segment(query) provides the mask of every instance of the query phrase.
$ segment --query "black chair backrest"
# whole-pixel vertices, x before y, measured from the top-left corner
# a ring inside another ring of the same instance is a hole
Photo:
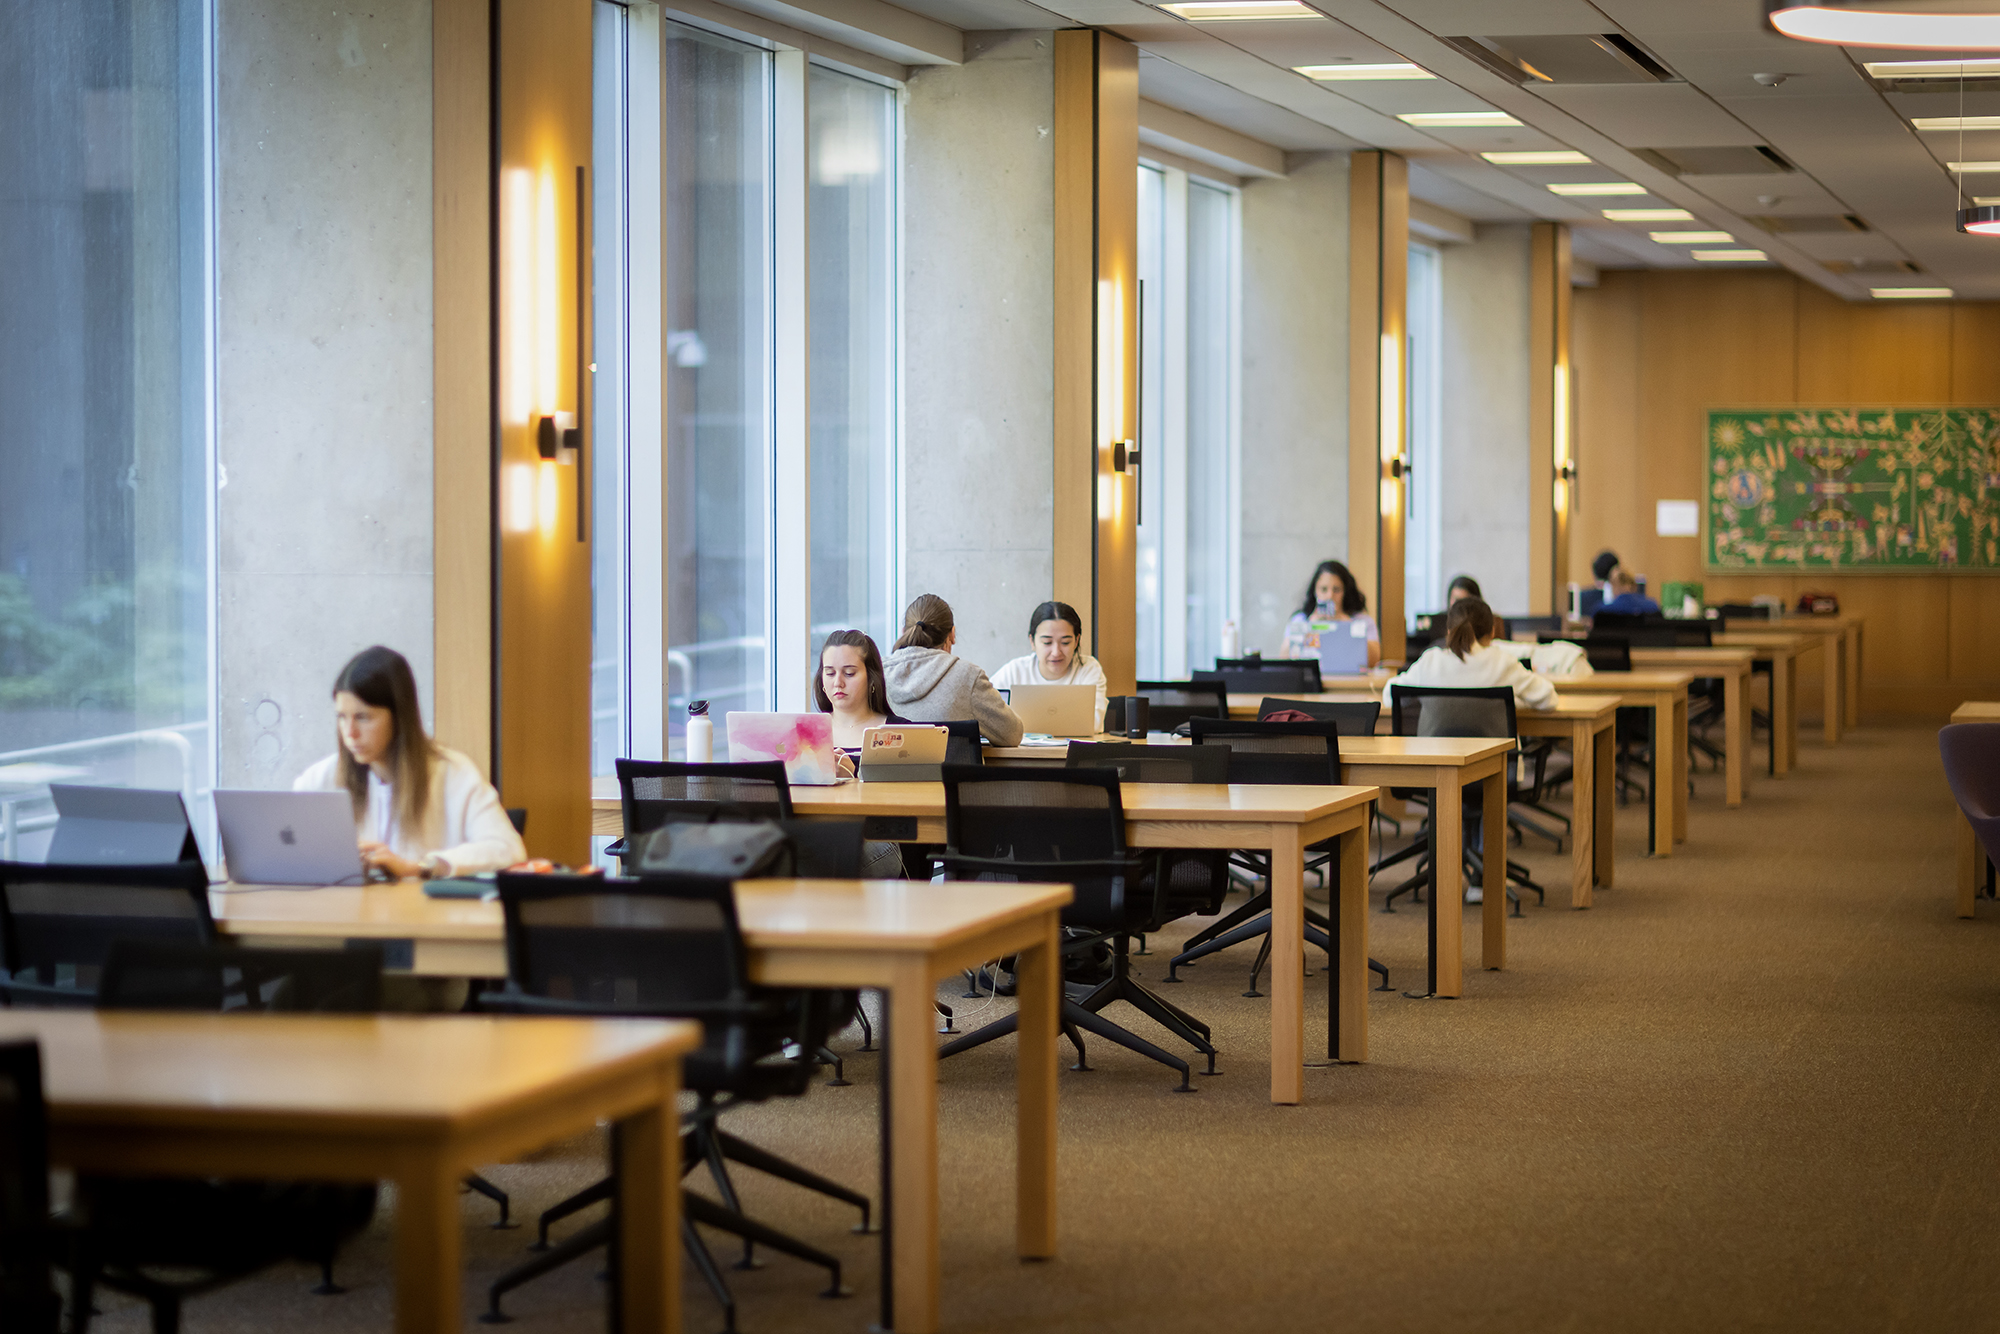
[[[1594,635],[1581,637],[1545,633],[1538,636],[1541,643],[1568,642],[1576,644],[1584,650],[1587,660],[1595,672],[1609,671],[1628,672],[1632,670],[1631,641],[1623,636],[1602,636]]]
[[[1769,623],[1773,619],[1770,608],[1755,604],[1740,604],[1722,603],[1714,608],[1723,621],[1749,620]]]
[[[1289,711],[1302,712],[1318,720],[1336,722],[1340,736],[1373,736],[1382,710],[1379,701],[1336,702],[1297,700],[1266,697],[1259,707],[1259,721],[1265,720],[1272,714]]]
[[[525,835],[529,813],[525,807],[511,807],[505,809],[505,813],[517,834]]]
[[[510,990],[543,1000],[564,1011],[692,1016],[746,1002],[752,988],[730,879],[679,874],[628,879],[597,876],[512,874],[502,872],[496,879],[505,925]]]
[[[949,720],[936,725],[946,727],[947,737],[945,763],[977,766],[983,763],[983,749],[982,734],[977,720]]]
[[[1599,610],[1592,616],[1592,634],[1628,634],[1634,631],[1656,628],[1665,624],[1665,617],[1659,613],[1617,613]]]
[[[1148,700],[1148,726],[1151,731],[1171,731],[1196,716],[1226,719],[1228,715],[1227,688],[1221,680],[1192,680],[1185,682],[1138,681],[1134,692]]]
[[[861,877],[865,822],[861,820],[812,820],[796,818],[779,822],[779,826],[791,841],[795,856],[795,872],[799,877],[851,879]]]
[[[102,966],[114,940],[129,939],[207,944],[214,939],[206,870],[199,862],[147,866],[82,866],[47,864],[0,863],[0,966],[7,973],[0,989],[15,1004],[90,1005]]]
[[[1543,616],[1522,614],[1501,616],[1496,612],[1497,617],[1506,622],[1513,638],[1518,639],[1525,635],[1561,632],[1564,627],[1564,617],[1560,615],[1549,615]]]
[[[1066,762],[1068,768],[1108,768],[1116,770],[1121,783],[1228,784],[1228,747],[1216,746],[1151,745],[1125,742],[1071,743]]]
[[[1228,694],[1260,694],[1268,691],[1317,693],[1323,688],[1317,660],[1278,660],[1253,668],[1219,668],[1215,670],[1195,670],[1190,675],[1197,682],[1220,681]]]
[[[338,950],[238,948],[219,944],[121,940],[114,943],[106,959],[97,992],[99,1009],[224,1012],[243,1011],[339,1014],[369,1014],[381,1008],[383,954],[380,946],[354,946]]]
[[[621,759],[616,760],[626,838],[677,820],[699,821],[746,818],[788,820],[793,815],[783,763],[693,763]]]
[[[1082,925],[1119,925],[1125,921],[1127,886],[1138,868],[1127,854],[1119,776],[1114,768],[1041,769],[945,765],[942,770],[946,801],[947,851],[940,859],[948,878],[1058,880],[1072,884],[1075,897],[1063,914],[1064,921]]]
[[[1514,694],[1510,687],[1447,688],[1398,685],[1393,690],[1392,722],[1395,736],[1515,739],[1518,730]]]
[[[1338,724],[1331,721],[1298,722],[1220,721],[1197,718],[1190,725],[1197,746],[1205,748],[1212,742],[1229,748],[1228,782],[1235,784],[1336,784],[1340,782]]]
[[[50,1270],[48,1130],[39,1047],[34,1038],[0,1042],[0,1312],[7,1313],[6,1330],[20,1329],[25,1334],[56,1334],[59,1303]]]
[[[1593,637],[1622,639],[1634,647],[1645,648],[1706,647],[1712,646],[1712,625],[1707,620],[1669,620],[1623,629],[1593,625]]]

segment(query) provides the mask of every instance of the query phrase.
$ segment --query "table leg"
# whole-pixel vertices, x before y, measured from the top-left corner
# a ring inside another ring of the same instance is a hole
[[[1844,637],[1847,660],[1846,684],[1846,724],[1850,729],[1859,726],[1861,664],[1863,627],[1859,623],[1848,626]]]
[[[1024,1259],[1047,1259],[1056,1254],[1056,1156],[1058,1004],[1059,990],[1059,916],[1051,911],[1041,943],[1018,953],[1015,972],[1019,1012],[1017,1060],[1017,1254]]]
[[[1329,1028],[1329,1058],[1344,1062],[1358,1062],[1367,1060],[1368,928],[1368,840],[1373,815],[1365,817],[1357,828],[1340,835],[1337,899],[1329,913],[1337,931],[1336,956],[1330,968],[1330,1000],[1333,1018]]]
[[[1616,770],[1615,731],[1614,727],[1604,727],[1594,735],[1595,756],[1593,782],[1595,793],[1595,808],[1592,826],[1596,883],[1609,889],[1614,884]]]
[[[898,967],[886,992],[888,1010],[885,1085],[884,1209],[882,1327],[903,1334],[935,1334],[939,1327],[939,1289],[936,1056],[934,984],[926,965],[919,961]]]
[[[1742,723],[1746,716],[1745,674],[1733,671],[1724,678],[1724,733],[1726,806],[1733,808],[1742,805],[1743,796],[1744,760],[1747,747],[1747,730]]]
[[[1978,840],[1963,813],[1959,812],[1955,818],[1955,837],[1957,856],[1957,917],[1970,918],[1975,916],[1975,903],[1984,873],[1984,856]]]
[[[1592,906],[1596,851],[1595,813],[1596,809],[1595,754],[1593,723],[1583,719],[1573,724],[1570,742],[1572,757],[1572,794],[1571,833],[1573,858],[1571,904],[1575,910]]]
[[[1793,689],[1795,660],[1781,650],[1774,653],[1772,663],[1772,722],[1776,752],[1776,771],[1779,776],[1788,775],[1796,759],[1796,705]]]
[[[395,1330],[400,1334],[427,1334],[461,1328],[460,1293],[462,1279],[459,1183],[457,1174],[435,1159],[427,1157],[397,1179]]]
[[[1676,803],[1673,796],[1677,770],[1675,760],[1673,726],[1674,707],[1671,694],[1653,696],[1651,707],[1652,739],[1652,789],[1650,796],[1652,855],[1670,856],[1673,850]]]
[[[1837,744],[1840,738],[1843,702],[1841,691],[1841,662],[1840,643],[1843,635],[1822,636],[1818,639],[1823,661],[1824,701],[1824,739],[1829,746]]]
[[[1272,825],[1269,830],[1272,899],[1271,932],[1271,1102],[1278,1104],[1297,1104],[1303,1098],[1304,1029],[1303,1003],[1304,941],[1303,850],[1297,825]]]
[[[1515,759],[1511,753],[1502,757],[1500,770],[1482,781],[1482,860],[1483,864],[1481,964],[1483,968],[1497,970],[1505,967],[1508,878],[1506,872],[1508,767]]]
[[[1430,931],[1429,995],[1456,998],[1462,993],[1463,915],[1463,820],[1462,791],[1456,769],[1440,774],[1433,801],[1432,826],[1435,833]]]
[[[1686,840],[1689,798],[1688,785],[1688,717],[1689,703],[1685,692],[1675,698],[1672,710],[1671,734],[1674,741],[1672,756],[1674,767],[1673,801],[1674,815],[1674,837],[1676,842]]]
[[[677,1108],[678,1072],[669,1071],[662,1075],[662,1103],[618,1122],[619,1259],[616,1268],[620,1283],[619,1306],[623,1334],[679,1334],[681,1307],[681,1245],[679,1232],[680,1138]]]

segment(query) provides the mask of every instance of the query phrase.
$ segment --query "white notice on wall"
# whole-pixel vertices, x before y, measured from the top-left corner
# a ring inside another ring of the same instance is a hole
[[[1656,531],[1658,536],[1699,536],[1700,522],[1698,502],[1691,500],[1659,500],[1657,504]]]

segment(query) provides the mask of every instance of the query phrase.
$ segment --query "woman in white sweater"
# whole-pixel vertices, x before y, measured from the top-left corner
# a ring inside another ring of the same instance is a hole
[[[1432,646],[1408,669],[1385,685],[1385,705],[1394,709],[1393,691],[1400,685],[1457,688],[1507,686],[1513,689],[1517,708],[1547,708],[1556,698],[1555,687],[1547,678],[1528,669],[1514,653],[1494,642],[1497,621],[1485,600],[1469,596],[1452,603],[1447,616],[1446,642]]]
[[[307,769],[294,783],[295,790],[345,790],[352,800],[362,858],[367,866],[396,877],[434,878],[496,870],[526,860],[526,850],[492,786],[468,757],[438,745],[424,732],[413,674],[402,654],[377,645],[362,651],[345,665],[334,684],[337,752]]]
[[[1100,731],[1107,702],[1107,679],[1101,665],[1090,655],[1081,651],[1082,634],[1080,616],[1068,603],[1046,600],[1031,612],[1030,629],[1031,652],[1006,663],[991,678],[996,688],[1009,688],[1020,685],[1089,685],[1095,687],[1096,726]]]
[[[935,594],[921,594],[906,609],[902,633],[884,664],[890,709],[897,715],[915,722],[937,723],[970,719],[978,721],[982,735],[996,746],[1017,746],[1025,730],[982,669],[952,653],[956,643],[955,622],[950,606]]]

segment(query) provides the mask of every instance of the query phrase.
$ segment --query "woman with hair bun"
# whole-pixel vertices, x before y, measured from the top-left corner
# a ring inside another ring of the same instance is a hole
[[[1053,600],[1040,603],[1031,613],[1029,629],[1031,652],[1006,663],[991,677],[995,687],[1008,688],[1019,685],[1090,685],[1095,687],[1096,725],[1100,730],[1107,702],[1108,680],[1099,662],[1082,650],[1082,630],[1080,616],[1069,604]]]
[[[1025,726],[1001,698],[985,671],[953,654],[956,642],[955,621],[949,604],[935,594],[923,594],[914,599],[905,612],[902,631],[884,665],[890,709],[910,721],[934,723],[970,719],[978,721],[982,735],[996,746],[1018,745]]]
[[[1384,686],[1385,704],[1394,709],[1393,692],[1398,685],[1457,688],[1507,686],[1513,690],[1518,708],[1548,708],[1555,702],[1556,688],[1547,678],[1528,669],[1515,653],[1495,643],[1496,619],[1488,604],[1477,596],[1466,596],[1451,604],[1446,620],[1446,641],[1432,646],[1411,666]]]

